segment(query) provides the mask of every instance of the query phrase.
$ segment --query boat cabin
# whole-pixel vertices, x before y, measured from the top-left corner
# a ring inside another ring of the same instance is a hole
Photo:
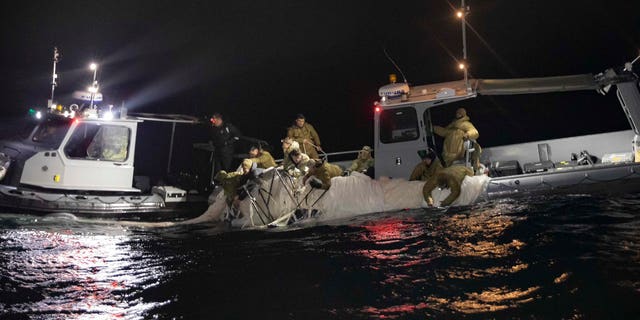
[[[5,145],[3,152],[14,159],[21,158],[25,161],[13,161],[15,174],[14,185],[39,188],[84,191],[133,192],[138,194],[141,190],[133,186],[137,135],[140,124],[145,121],[165,122],[174,126],[170,143],[173,147],[173,135],[176,123],[186,123],[195,124],[199,122],[197,118],[180,115],[131,114],[106,112],[98,114],[97,109],[85,114],[76,116],[68,112],[57,112],[54,106],[50,112],[34,114],[39,122],[27,137],[12,145]]]
[[[640,143],[638,127],[640,123],[640,96],[637,77],[629,65],[620,71],[608,70],[602,74],[595,75],[589,74],[539,78],[507,79],[473,79],[409,87],[407,83],[392,83],[380,88],[379,93],[381,99],[375,105],[374,139],[376,154],[375,172],[377,177],[385,176],[399,178],[408,178],[415,165],[420,161],[417,151],[432,147],[440,154],[442,149],[436,145],[431,113],[438,108],[447,108],[452,117],[457,108],[481,96],[534,94],[571,91],[590,91],[605,94],[614,86],[618,99],[630,125],[630,130],[506,145],[482,149],[481,162],[491,169],[491,177],[561,170],[573,165],[586,164],[595,165],[589,161],[605,164],[627,162],[640,162]],[[576,159],[568,159],[572,153],[576,153]],[[588,154],[581,154],[579,150],[588,150]],[[482,132],[480,132],[480,142],[482,146]],[[505,167],[513,167],[508,171]]]

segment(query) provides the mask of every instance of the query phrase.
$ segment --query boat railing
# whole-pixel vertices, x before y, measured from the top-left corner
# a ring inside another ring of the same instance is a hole
[[[358,149],[356,150],[351,150],[335,152],[324,153],[321,155],[326,156],[327,162],[338,165],[345,169],[350,167],[351,163],[357,158],[358,154],[362,149]],[[276,160],[277,163],[280,163],[284,160],[281,158]]]

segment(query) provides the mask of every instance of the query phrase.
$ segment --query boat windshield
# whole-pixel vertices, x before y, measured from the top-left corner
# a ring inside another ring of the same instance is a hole
[[[43,122],[38,125],[38,127],[32,137],[33,142],[41,143],[54,148],[58,147],[66,134],[70,126],[70,119],[66,118],[55,118],[51,117],[53,118],[48,118]]]
[[[64,151],[67,157],[74,159],[112,161],[125,161],[128,157],[128,151],[130,140],[131,130],[124,126],[107,124],[85,123],[81,123],[74,131],[64,147]]]

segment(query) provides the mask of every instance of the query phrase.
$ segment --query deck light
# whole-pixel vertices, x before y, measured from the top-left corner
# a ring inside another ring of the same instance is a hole
[[[462,10],[458,10],[456,13],[457,18],[462,18],[464,13],[463,12]]]
[[[97,72],[98,65],[95,63],[91,63],[89,67],[89,69],[93,71],[93,81],[91,87],[88,89],[91,94],[90,108],[93,108],[94,103],[95,93],[97,93],[98,89],[98,84],[96,80]]]

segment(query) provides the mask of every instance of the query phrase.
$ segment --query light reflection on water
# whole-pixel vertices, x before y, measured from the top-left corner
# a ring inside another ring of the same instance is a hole
[[[126,230],[119,228],[107,227],[102,229],[102,234],[97,234],[49,227],[44,230],[18,229],[4,232],[0,238],[3,262],[0,266],[0,274],[4,278],[3,299],[13,292],[21,297],[9,305],[0,305],[6,314],[29,314],[33,317],[46,317],[50,316],[77,319],[104,319],[140,317],[145,311],[169,302],[146,301],[139,295],[140,291],[157,285],[167,274],[163,259],[132,246]]]
[[[395,285],[399,287],[398,292],[410,292],[418,285],[425,294],[417,299],[413,296],[397,297],[398,304],[383,307],[365,306],[360,311],[375,317],[394,318],[409,314],[414,314],[417,310],[426,309],[473,314],[519,307],[534,300],[540,286],[528,286],[524,287],[508,286],[495,287],[489,283],[472,291],[463,291],[457,296],[428,294],[429,288],[433,287],[446,286],[453,280],[469,282],[478,279],[516,274],[528,268],[528,264],[516,260],[511,265],[496,265],[491,263],[474,265],[452,265],[447,268],[439,268],[439,262],[454,260],[463,262],[470,259],[494,260],[499,259],[499,264],[517,254],[526,244],[519,239],[505,237],[504,233],[517,222],[524,222],[526,218],[502,215],[502,211],[512,213],[527,207],[516,207],[506,202],[495,206],[461,213],[453,212],[440,215],[434,220],[425,220],[420,216],[397,216],[365,223],[361,240],[369,243],[367,249],[360,249],[356,253],[370,259],[369,267],[375,270],[385,271],[385,279],[381,281],[381,285],[388,286]]]
[[[225,227],[211,223],[188,227],[150,228],[114,224],[82,222],[70,216],[40,217],[0,214],[0,317],[16,315],[40,319],[78,319],[207,318],[214,315],[219,318],[336,319],[368,318],[523,319],[638,318],[640,291],[640,195],[610,199],[579,196],[526,201],[505,200],[449,210],[412,210],[355,217],[316,227],[225,232]]]

